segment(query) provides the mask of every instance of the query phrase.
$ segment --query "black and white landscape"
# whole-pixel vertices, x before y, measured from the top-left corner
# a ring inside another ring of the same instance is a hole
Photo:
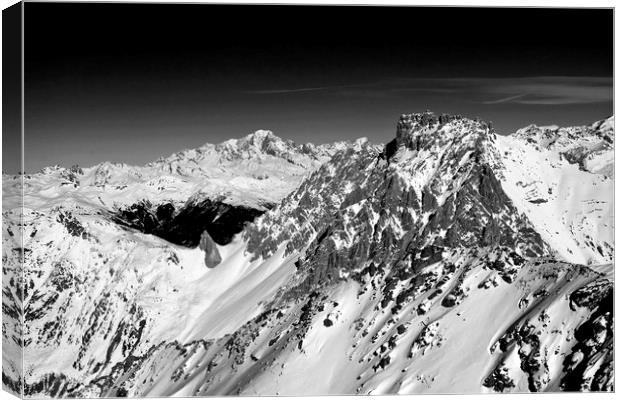
[[[24,306],[26,395],[77,396],[192,396],[226,394],[289,394],[459,392],[571,390],[613,390],[613,367],[613,117],[584,127],[528,126],[509,136],[498,136],[486,122],[453,116],[424,113],[401,115],[394,139],[382,147],[363,140],[322,145],[297,145],[266,131],[178,153],[141,167],[107,163],[88,168],[50,168],[24,178],[23,238],[25,279],[23,288],[5,269],[4,316],[17,317]],[[9,265],[16,263],[19,252],[19,177],[3,176],[6,206],[3,245]],[[20,377],[5,363],[3,384],[14,389]],[[6,324],[5,340],[17,339],[18,325]]]
[[[602,76],[568,77],[559,65],[555,77],[401,78],[371,83],[292,87],[246,92],[256,103],[237,102],[238,119],[230,119],[231,126],[256,115],[244,108],[251,103],[266,115],[281,105],[278,95],[312,108],[318,94],[330,109],[349,96],[377,109],[403,101],[384,128],[390,137],[376,136],[356,119],[379,118],[371,112],[332,114],[317,126],[350,124],[345,136],[332,129],[333,139],[292,140],[268,130],[254,130],[140,163],[131,160],[131,149],[147,150],[159,135],[101,135],[101,150],[92,159],[118,151],[130,158],[126,161],[72,165],[73,142],[85,139],[69,127],[60,142],[50,139],[74,122],[59,122],[48,115],[64,116],[70,106],[94,114],[114,111],[114,101],[95,108],[62,99],[39,97],[32,108],[34,131],[50,123],[50,137],[44,147],[33,142],[35,154],[58,151],[60,165],[28,170],[28,118],[26,122],[26,172],[4,171],[2,179],[3,201],[3,388],[26,397],[96,397],[468,393],[614,390],[614,118],[609,112],[611,79]],[[410,109],[409,97],[462,102],[464,109],[477,106],[498,117],[499,127],[486,118]],[[55,85],[42,83],[61,70],[32,68],[31,93],[54,92]],[[584,74],[606,71],[607,64],[594,56],[580,65]],[[157,83],[147,90],[128,78],[133,98],[163,90]],[[168,136],[171,149],[184,147],[183,123]],[[561,54],[580,50],[578,41],[542,51]],[[74,71],[87,86],[89,65],[99,65],[91,58]],[[561,123],[597,112],[601,115],[583,124]],[[108,98],[116,96],[113,77],[94,86],[110,85]],[[403,66],[410,61],[387,57],[385,64]],[[557,124],[529,124],[549,117],[557,116]],[[456,25],[458,9],[443,9],[446,14]],[[514,130],[507,127],[529,115],[533,118]],[[59,78],[58,87],[70,92],[74,85]],[[206,126],[204,138],[218,137],[215,128]],[[75,116],[87,126],[106,122]],[[374,50],[360,45],[352,58]],[[386,71],[375,59],[368,71]],[[421,45],[432,57],[448,60]],[[277,118],[294,121],[295,113]],[[300,132],[309,129],[301,117]],[[512,61],[499,57],[506,69]]]

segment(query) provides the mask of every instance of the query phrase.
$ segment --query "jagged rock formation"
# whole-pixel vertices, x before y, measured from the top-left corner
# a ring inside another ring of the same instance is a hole
[[[23,375],[26,394],[56,396],[194,396],[236,394],[290,394],[467,393],[613,389],[613,228],[612,177],[598,160],[608,160],[614,133],[611,119],[588,127],[555,130],[554,143],[542,143],[537,129],[529,128],[509,137],[498,136],[487,122],[460,117],[424,113],[400,116],[395,139],[380,149],[362,140],[339,149],[271,207],[255,208],[260,214],[227,241],[219,243],[209,228],[239,203],[226,199],[186,200],[188,222],[205,213],[208,225],[181,246],[163,238],[167,231],[185,232],[192,224],[169,224],[186,210],[176,202],[154,202],[141,208],[125,208],[124,224],[145,232],[161,230],[156,237],[119,225],[118,208],[106,208],[92,196],[86,201],[25,208],[20,226],[24,243],[14,252],[9,251],[10,233],[4,228],[4,255],[9,266],[23,253],[26,267],[25,282],[13,281],[4,289],[3,304],[7,311],[24,304],[24,373],[16,366],[2,371],[5,388],[15,388]],[[221,160],[230,158],[247,165],[263,155],[287,159],[287,154],[316,154],[315,146],[286,146],[264,132],[244,141],[231,141],[221,147]],[[580,161],[565,155],[577,147],[588,148],[588,156]],[[208,156],[190,152],[180,158],[199,158],[206,166]],[[173,158],[156,166],[178,166]],[[15,326],[6,324],[5,342]],[[284,161],[295,170],[300,163]],[[25,202],[37,197],[32,191]]]

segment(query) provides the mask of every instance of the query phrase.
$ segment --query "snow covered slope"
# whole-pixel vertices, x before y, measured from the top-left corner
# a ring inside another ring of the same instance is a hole
[[[131,271],[149,276],[155,286],[164,286],[162,297],[169,297],[164,276],[168,276],[168,262],[181,263],[181,271],[186,272],[194,264],[167,250],[172,243],[144,234],[146,222],[151,222],[148,233],[165,234],[179,246],[171,245],[197,263],[195,267],[204,273],[205,261],[200,249],[186,249],[207,229],[221,230],[221,223],[226,223],[225,232],[218,239],[229,243],[245,223],[263,212],[300,184],[304,177],[330,158],[331,154],[353,144],[344,142],[316,146],[312,144],[299,145],[279,138],[269,131],[258,131],[245,137],[174,154],[142,167],[105,163],[88,168],[74,168],[48,167],[39,173],[20,176],[3,175],[3,327],[4,387],[18,391],[18,377],[23,375],[20,351],[22,318],[26,319],[24,338],[27,353],[42,341],[28,339],[30,332],[45,332],[46,349],[40,349],[42,356],[30,361],[30,370],[64,374],[65,368],[81,368],[76,360],[92,336],[83,332],[101,329],[96,317],[102,308],[130,318],[125,322],[108,326],[135,333],[139,322],[135,305],[127,306],[129,292],[138,288],[145,278],[124,276]],[[177,291],[195,277],[184,273],[177,276],[183,284],[173,289]],[[104,300],[112,292],[123,299],[120,304]],[[156,221],[160,209],[167,210],[167,219]],[[63,336],[69,349],[59,357],[62,341]],[[27,277],[25,285],[21,280],[22,258]],[[101,347],[110,337],[105,333],[104,338],[92,345]],[[49,369],[42,360],[49,351],[51,359]],[[189,296],[189,302],[201,291],[198,286]],[[59,319],[52,323],[50,311],[59,313]],[[122,219],[127,216],[136,217],[134,210],[141,212],[135,220]],[[141,300],[147,304],[152,297],[146,296]],[[111,270],[117,270],[120,276],[113,276]],[[43,320],[40,328],[34,320]],[[66,333],[75,329],[77,336]],[[124,269],[128,262],[134,269]],[[29,311],[40,306],[36,314]],[[134,256],[145,258],[134,262]],[[115,288],[120,281],[125,286]]]
[[[518,131],[512,136],[498,137],[497,145],[503,165],[497,173],[503,177],[502,186],[517,208],[526,215],[544,239],[557,253],[560,258],[566,261],[583,264],[597,264],[613,262],[613,185],[613,146],[614,140],[613,121],[613,117],[586,127],[563,128],[530,126]]]
[[[145,182],[126,167],[111,173],[103,189],[89,182],[89,189],[66,198],[30,187],[22,222],[23,244],[13,252],[16,223],[3,227],[4,265],[15,265],[17,253],[25,256],[26,282],[4,280],[3,304],[5,311],[24,303],[24,368],[3,369],[3,387],[14,390],[23,375],[26,396],[179,396],[281,394],[476,393],[498,391],[613,390],[613,227],[603,226],[613,210],[608,169],[561,155],[577,147],[572,143],[532,143],[522,131],[509,138],[496,135],[486,122],[453,116],[424,113],[401,116],[395,139],[380,149],[363,140],[323,150],[307,145],[316,160],[297,147],[269,143],[267,134],[203,148],[202,153],[177,155],[145,167],[199,182],[211,171],[209,165],[226,165],[222,174],[253,170],[257,157],[307,170],[305,179],[226,243],[209,242],[206,247],[163,239],[163,231],[189,225],[167,225],[166,208],[133,207],[120,216],[110,204],[127,201],[111,186],[133,178],[138,186]],[[587,147],[588,160],[604,160],[609,149],[578,136],[578,146]],[[613,119],[586,128],[587,133],[613,139]],[[174,214],[178,220],[191,220],[206,205],[200,200]],[[213,269],[205,266],[205,248],[217,251],[220,261]],[[5,324],[3,343],[11,343],[14,325]],[[227,194],[226,201],[235,202],[248,186],[236,186],[237,194]],[[155,197],[154,204],[166,204],[174,195]],[[576,190],[576,180],[593,185],[586,191]],[[16,210],[6,210],[5,221],[16,221]],[[157,236],[134,227],[150,224]],[[97,175],[89,170],[80,181],[81,185]],[[250,204],[269,198],[261,192]],[[114,194],[99,200],[107,189]],[[2,185],[11,189],[9,176]],[[576,128],[557,132],[584,132]]]

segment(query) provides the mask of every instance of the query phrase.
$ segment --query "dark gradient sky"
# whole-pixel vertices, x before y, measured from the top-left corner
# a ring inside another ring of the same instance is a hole
[[[3,171],[14,173],[21,170],[21,81],[21,4],[15,4],[2,11],[2,120],[2,141]]]
[[[140,4],[25,4],[25,117],[26,171],[35,171],[49,164],[89,166],[105,160],[141,164],[182,149],[239,137],[260,129],[270,129],[283,138],[319,143],[365,136],[378,143],[392,139],[397,118],[401,113],[431,110],[479,117],[493,121],[498,131],[506,133],[530,123],[585,124],[612,114],[613,36],[612,10],[418,8],[182,5]]]

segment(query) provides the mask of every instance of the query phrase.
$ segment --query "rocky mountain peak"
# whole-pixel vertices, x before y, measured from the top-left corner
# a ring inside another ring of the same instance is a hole
[[[225,159],[250,158],[263,155],[268,155],[281,158],[292,161],[296,155],[303,154],[308,154],[308,149],[303,149],[291,140],[283,140],[272,132],[268,130],[258,130],[240,139],[232,139],[219,144],[215,146],[215,151],[220,152]]]
[[[441,114],[436,114],[430,111],[422,113],[402,114],[397,124],[396,138],[387,144],[385,148],[385,154],[388,160],[400,148],[416,151],[436,149],[454,142],[457,138],[464,139],[468,137],[473,140],[462,140],[463,145],[472,142],[478,143],[487,136],[494,135],[491,123],[475,119],[465,118],[459,115]]]
[[[536,255],[544,252],[544,245],[525,220],[518,215],[510,200],[503,191],[491,166],[498,156],[492,143],[495,139],[489,124],[483,121],[445,115],[439,116],[428,113],[403,115],[398,122],[397,135],[379,155],[370,147],[361,145],[362,151],[339,152],[274,209],[264,215],[247,232],[250,244],[248,249],[256,255],[269,256],[277,249],[276,243],[288,242],[287,251],[301,251],[312,239],[330,244],[339,251],[362,251],[355,243],[359,238],[350,237],[347,233],[359,230],[386,237],[378,242],[376,251],[370,251],[377,263],[383,256],[378,249],[385,249],[404,240],[413,248],[440,247],[486,246],[507,245],[526,255]],[[349,224],[360,224],[364,227],[348,228]],[[298,206],[289,209],[285,204],[294,204]],[[327,231],[326,239],[320,236]]]
[[[243,137],[244,138],[230,140],[223,143],[223,144],[232,143],[237,149],[245,151],[256,151],[260,152],[273,153],[275,149],[282,151],[296,147],[294,142],[287,140],[286,141],[282,139],[269,130],[258,130],[254,132]]]
[[[244,140],[259,147],[261,147],[265,141],[269,142],[270,141],[283,141],[282,139],[275,135],[272,131],[268,130],[258,130],[246,136],[241,140]]]
[[[399,132],[401,127],[408,128],[408,129],[417,128],[431,127],[438,124],[443,125],[451,121],[463,119],[462,115],[438,114],[428,110],[421,113],[402,114],[398,122]]]

